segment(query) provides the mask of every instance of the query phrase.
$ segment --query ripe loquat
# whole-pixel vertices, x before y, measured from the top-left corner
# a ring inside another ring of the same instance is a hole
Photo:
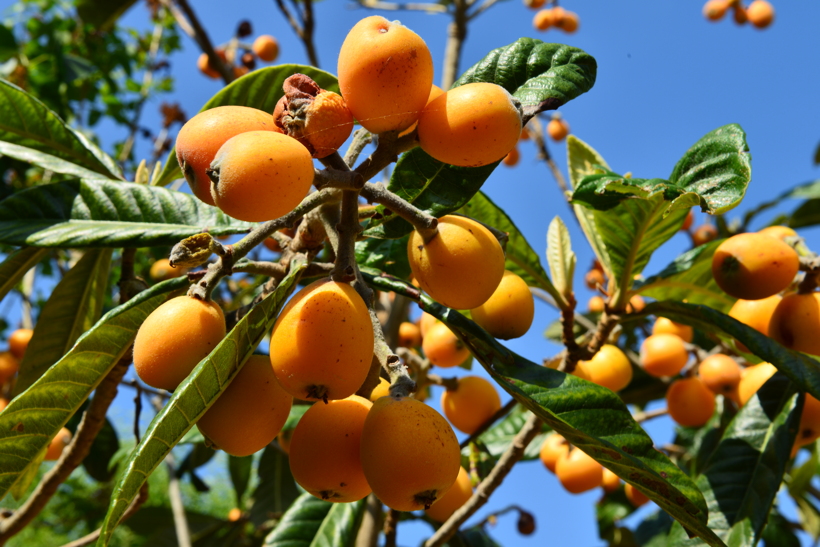
[[[555,466],[555,473],[564,488],[571,493],[578,494],[601,486],[603,479],[603,467],[594,459],[578,448],[574,448],[559,457]]]
[[[746,11],[747,18],[750,23],[757,28],[761,29],[766,28],[773,22],[775,15],[774,9],[770,2],[763,0],[754,0],[749,5]]]
[[[505,270],[502,279],[489,299],[479,306],[470,310],[472,319],[480,326],[495,337],[506,340],[522,337],[528,331],[532,324],[534,316],[534,299],[529,287],[522,278],[509,270]]]
[[[443,323],[437,323],[428,330],[423,339],[422,346],[425,355],[430,362],[437,366],[444,368],[448,368],[459,366],[469,358],[471,354],[469,350],[457,336]]]
[[[769,363],[762,363],[745,368],[741,373],[741,378],[738,387],[738,401],[741,406],[745,405],[750,398],[777,372],[777,368],[773,365]]]
[[[9,350],[18,360],[22,360],[34,332],[33,329],[21,328],[12,332],[9,336],[8,340]]]
[[[741,376],[741,369],[735,360],[728,356],[723,354],[716,354],[706,357],[698,366],[698,374],[703,383],[715,394],[728,395],[734,392],[737,388],[739,384]]]
[[[783,297],[776,307],[769,322],[769,336],[787,348],[815,355],[820,355],[820,312],[820,292],[812,292],[807,294],[792,293]]]
[[[707,423],[715,411],[715,395],[697,376],[675,380],[668,388],[666,396],[667,408],[671,418],[680,425],[688,427],[700,427]]]
[[[691,342],[693,338],[693,330],[691,326],[677,323],[665,317],[658,317],[652,327],[652,334],[661,334],[663,333],[675,335],[679,337],[685,342]]]
[[[483,378],[476,376],[466,376],[458,379],[456,389],[447,389],[441,396],[441,407],[445,415],[454,427],[467,434],[472,434],[496,413],[501,407],[500,398],[496,389],[492,383]]]
[[[255,39],[252,45],[253,52],[263,61],[268,63],[272,62],[278,57],[279,51],[278,41],[272,35],[261,35]]]
[[[555,473],[556,463],[561,456],[569,452],[570,446],[563,436],[554,432],[547,435],[541,447],[539,454],[539,458],[547,469],[551,472]]]
[[[422,334],[419,326],[410,322],[402,322],[399,326],[399,330],[398,334],[399,338],[398,345],[401,347],[411,348],[420,346],[422,343]]]
[[[70,442],[72,438],[72,432],[66,428],[64,426],[51,441],[46,451],[44,459],[46,461],[55,461],[59,459],[64,449]]]
[[[752,233],[743,233],[731,237],[720,244],[713,255],[712,272],[715,280],[723,291],[734,297],[750,300],[756,300],[766,298],[780,292],[788,287],[792,282],[799,269],[799,258],[795,250],[781,240],[771,236]]]
[[[616,392],[624,388],[631,382],[633,374],[631,363],[624,353],[618,347],[608,344],[604,344],[591,360],[580,362],[576,370],[581,369],[579,376]]]
[[[642,367],[649,374],[656,377],[674,376],[679,373],[689,360],[689,354],[681,338],[672,334],[661,333],[652,335],[646,338],[642,344],[640,354]]]
[[[427,516],[438,522],[446,522],[454,512],[460,508],[472,497],[473,493],[472,485],[470,480],[469,473],[462,467],[460,467],[456,481],[450,489],[426,511]]]

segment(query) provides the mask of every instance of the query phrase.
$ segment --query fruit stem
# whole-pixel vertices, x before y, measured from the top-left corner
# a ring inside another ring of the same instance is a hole
[[[344,161],[347,166],[352,168],[365,147],[373,141],[373,135],[364,128],[360,128],[355,131],[353,135],[353,139],[344,157]]]
[[[365,182],[363,178],[357,173],[353,172],[348,169],[343,171],[337,169],[330,168],[322,170],[316,169],[313,184],[319,190],[326,188],[335,188],[345,190],[359,190],[364,186]]]
[[[429,243],[438,233],[437,229],[438,219],[419,209],[387,189],[382,182],[366,183],[361,191],[361,195],[370,202],[375,202],[385,206],[388,210],[409,222],[422,237],[425,243]]]

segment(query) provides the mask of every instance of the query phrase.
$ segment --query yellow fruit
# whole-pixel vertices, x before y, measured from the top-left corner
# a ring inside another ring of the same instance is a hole
[[[768,27],[774,20],[775,14],[773,6],[767,0],[755,0],[750,3],[747,9],[747,17],[750,23],[754,26],[761,29]]]
[[[461,453],[458,441],[451,427],[443,417],[424,403],[411,398],[391,396],[378,399],[374,404],[365,422],[361,444],[361,461],[366,478],[375,495],[390,508],[401,511],[411,511],[430,508],[436,500],[442,497],[456,481],[461,462]]]
[[[769,335],[778,342],[788,348],[814,355],[820,355],[820,305],[820,291],[806,294],[800,294],[796,293],[788,294],[779,302],[771,316],[769,324]]]
[[[549,433],[545,439],[540,449],[539,458],[548,470],[554,473],[557,461],[563,455],[569,453],[570,447],[567,441],[560,434],[554,433]]]
[[[631,382],[633,374],[631,363],[624,353],[616,346],[605,344],[591,360],[580,362],[581,373],[579,376],[616,392],[624,388]]]
[[[547,132],[552,139],[557,142],[565,139],[570,132],[569,124],[563,118],[554,118],[547,124]]]
[[[777,371],[776,367],[769,363],[761,363],[744,369],[741,373],[741,378],[738,387],[738,399],[741,406],[745,404]]]
[[[478,307],[488,300],[498,286],[503,276],[505,259],[503,250],[498,241],[489,230],[474,220],[453,215],[448,215],[439,219],[438,233],[430,242],[425,243],[419,233],[414,231],[408,240],[408,257],[414,277],[419,281],[421,288],[433,298],[446,306],[457,309],[470,309]]]
[[[470,351],[456,335],[443,323],[437,323],[429,329],[423,340],[422,348],[426,357],[435,365],[444,368],[459,366],[471,356]]]
[[[677,323],[665,317],[658,317],[653,325],[652,334],[659,334],[663,333],[675,335],[679,337],[685,342],[692,342],[693,336],[693,328],[687,325]]]
[[[555,470],[556,475],[564,488],[571,493],[578,494],[601,486],[603,479],[603,467],[593,458],[577,448],[574,448],[567,453],[559,457],[556,463]]]
[[[133,353],[133,360],[136,372],[142,381],[152,387],[169,390],[174,390],[190,373],[222,340],[226,333],[225,319],[222,311],[217,304],[186,296],[180,296],[167,301],[150,314],[139,328],[134,342]]]
[[[777,225],[772,225],[774,226],[769,226],[758,231],[757,233],[771,236],[785,241],[787,238],[794,237],[799,237],[796,231],[789,227],[785,226]]]
[[[434,316],[426,312],[423,312],[418,321],[418,325],[422,336],[425,336],[430,327],[431,327],[440,321]]]
[[[184,268],[177,268],[170,265],[170,261],[165,257],[154,262],[150,267],[149,276],[153,281],[159,282],[185,275],[188,271]]]
[[[369,494],[371,490],[363,472],[360,454],[364,424],[373,403],[355,394],[344,399],[314,404],[301,418],[294,431],[291,439],[289,457],[291,471],[296,482],[315,497],[334,502],[350,502],[360,500]]]
[[[261,35],[255,39],[252,45],[252,50],[261,60],[269,63],[274,61],[278,55],[279,51],[279,46],[277,41],[273,36],[267,35]]]
[[[261,110],[242,106],[220,106],[201,112],[186,122],[179,131],[176,142],[176,155],[184,176],[195,196],[209,205],[215,205],[211,193],[211,181],[206,172],[217,153],[224,143],[234,136],[250,131],[275,131],[276,129],[270,114]]]
[[[447,419],[459,430],[468,434],[472,434],[496,413],[501,407],[500,397],[494,385],[485,379],[477,376],[467,376],[458,379],[457,388],[453,390],[445,390],[441,398],[441,406]]]
[[[728,356],[723,354],[715,354],[708,357],[701,362],[698,367],[698,375],[703,382],[713,393],[718,394],[728,395],[735,391],[740,381],[741,375],[741,371],[740,367],[735,360]]]
[[[804,446],[820,438],[820,401],[808,393],[806,394],[797,436],[794,443],[798,446]]]
[[[673,376],[679,373],[686,364],[689,358],[689,354],[681,338],[672,334],[656,334],[646,338],[641,347],[641,365],[648,374],[658,377]]]
[[[427,516],[438,522],[446,522],[454,512],[460,508],[472,497],[473,493],[472,485],[470,480],[469,473],[462,467],[460,467],[456,481],[450,489],[426,511]]]
[[[276,376],[283,388],[295,398],[308,400],[325,399],[343,399],[355,393],[363,383],[370,368],[374,347],[374,337],[369,313],[363,300],[350,285],[325,278],[316,281],[299,291],[282,310],[273,328],[270,345],[271,349],[270,359]]]
[[[419,326],[409,322],[402,322],[399,326],[399,338],[398,345],[401,347],[411,348],[420,346],[422,342],[422,334]]]
[[[287,420],[292,404],[292,397],[282,389],[274,374],[268,357],[263,355],[252,355],[229,385],[200,419],[197,423],[198,429],[220,449],[233,456],[247,456],[261,450],[275,439]]]
[[[690,427],[699,427],[704,425],[711,417],[715,409],[715,395],[697,376],[675,380],[669,387],[666,396],[667,406],[670,417],[680,425]]]
[[[738,299],[729,311],[728,315],[753,328],[764,335],[769,336],[769,330],[770,322],[775,310],[783,298],[779,295],[775,295],[759,300],[748,300]],[[736,342],[740,351],[748,351],[746,347],[739,342]]]
[[[8,340],[9,350],[18,360],[22,360],[33,334],[33,329],[21,328],[11,333]]]
[[[389,394],[390,382],[383,378],[379,378],[379,384],[372,390],[369,398],[371,402],[375,402],[378,398],[390,395]]]
[[[397,21],[391,22],[380,16],[372,16],[361,20],[350,30],[339,52],[337,73],[341,93],[354,116],[364,128],[375,134],[387,131],[406,129],[417,120],[429,97],[433,80],[433,61],[425,42],[415,33]]]
[[[627,483],[625,486],[625,492],[626,496],[630,502],[634,507],[639,507],[643,505],[649,501],[649,498],[639,490],[631,484]]]
[[[51,441],[46,451],[44,461],[54,461],[59,459],[63,451],[72,439],[72,435],[71,431],[64,427],[63,427]]]
[[[7,352],[0,352],[0,387],[14,376],[18,372],[20,363],[18,359],[10,352],[6,351]]]
[[[730,4],[727,0],[708,0],[703,8],[703,15],[709,20],[716,21],[721,19],[729,8]]]
[[[522,120],[518,103],[507,90],[497,84],[480,82],[466,84],[449,90],[425,106],[418,120],[418,134],[420,147],[432,157],[444,163],[465,167],[478,167],[502,160],[517,144],[522,128]]]
[[[250,222],[259,222],[278,218],[288,213],[304,199],[313,183],[314,169],[310,152],[294,138],[274,131],[249,131],[235,136],[226,141],[216,154],[208,172],[212,179],[211,192],[215,205],[234,218]]]
[[[757,233],[744,233],[733,236],[721,243],[714,252],[712,263],[712,271],[714,279],[723,291],[732,296],[748,300],[757,300],[769,297],[786,289],[792,282],[799,269],[799,258],[795,250],[781,240],[774,237]]]
[[[605,492],[610,493],[616,491],[620,486],[620,478],[615,473],[605,467],[603,470],[602,481],[601,485]]]
[[[515,273],[505,270],[501,281],[489,299],[481,305],[471,310],[472,319],[485,330],[497,338],[507,340],[521,337],[530,329],[534,316],[534,300],[529,288],[525,281]]]

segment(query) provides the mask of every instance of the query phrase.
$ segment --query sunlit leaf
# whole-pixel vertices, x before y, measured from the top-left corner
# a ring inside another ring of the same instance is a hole
[[[31,247],[24,247],[13,252],[6,256],[4,261],[0,265],[0,301],[17,284],[30,269],[44,258],[50,252],[46,249]]]

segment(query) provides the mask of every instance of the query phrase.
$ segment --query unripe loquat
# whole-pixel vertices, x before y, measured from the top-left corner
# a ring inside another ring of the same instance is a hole
[[[562,118],[554,118],[547,124],[547,132],[552,139],[557,142],[564,140],[570,132],[569,124]]]
[[[272,35],[261,35],[255,39],[252,45],[252,50],[261,60],[269,63],[274,61],[278,57],[279,51],[278,41]]]
[[[509,270],[505,270],[502,278],[496,289],[487,301],[475,308],[471,309],[471,318],[481,327],[495,337],[506,340],[522,337],[528,331],[532,324],[534,316],[534,299],[529,287],[522,278]]]
[[[224,314],[218,305],[211,301],[204,301],[186,296],[180,296],[163,303],[148,316],[138,330],[133,346],[133,360],[136,372],[142,381],[155,388],[173,390],[185,379],[201,360],[208,356],[226,335],[226,328]]]
[[[770,2],[763,0],[754,0],[749,5],[746,11],[747,18],[752,25],[761,29],[768,27],[773,22],[775,15],[774,9]]]
[[[707,357],[698,365],[698,375],[706,387],[716,394],[728,395],[734,392],[737,388],[739,384],[742,370],[735,360],[728,356],[723,354],[715,354]]]
[[[769,336],[787,348],[815,355],[820,355],[820,312],[820,292],[812,292],[806,294],[792,293],[783,297],[772,314],[769,323]]]
[[[427,516],[435,521],[443,523],[448,520],[453,513],[460,508],[472,497],[473,493],[472,485],[470,480],[469,473],[462,467],[460,467],[456,481],[450,489],[426,511]]]
[[[444,368],[448,368],[459,366],[469,358],[471,354],[469,350],[459,338],[443,323],[437,323],[428,330],[423,339],[422,346],[425,355],[430,362],[437,366]]]
[[[679,337],[685,342],[691,342],[693,338],[693,330],[691,326],[677,323],[665,317],[658,317],[653,325],[652,330],[652,335],[665,333],[675,335]]]
[[[18,360],[22,360],[32,337],[34,332],[33,329],[24,328],[20,328],[10,334],[8,340],[9,350]]]
[[[310,152],[294,138],[274,131],[250,131],[234,136],[224,143],[215,156],[208,171],[212,181],[211,192],[215,205],[231,217],[249,222],[257,222],[275,219],[286,214],[296,207],[307,194],[314,180],[314,168]]]
[[[179,267],[178,268],[171,265],[169,259],[165,258],[160,258],[151,265],[149,272],[149,277],[154,281],[159,282],[179,277],[187,273],[187,269]]]
[[[250,131],[277,131],[269,113],[257,109],[241,106],[220,106],[199,113],[183,125],[178,134],[176,142],[176,155],[184,176],[195,196],[209,205],[215,205],[211,193],[211,180],[206,172],[223,144],[236,135]]]
[[[401,511],[428,509],[451,488],[456,481],[461,463],[461,453],[458,441],[452,429],[445,419],[433,409],[422,402],[408,397],[390,396],[377,399],[367,417],[362,434],[361,447],[361,461],[365,476],[375,495],[390,508]]]
[[[550,433],[545,438],[540,450],[539,457],[546,468],[551,472],[555,473],[556,463],[561,456],[569,452],[570,446],[562,435],[555,433]]]
[[[426,244],[420,234],[414,230],[408,241],[408,256],[411,269],[421,288],[433,298],[446,306],[457,309],[472,309],[485,303],[497,288],[504,274],[505,255],[498,241],[489,230],[474,220],[454,215],[448,215],[439,219],[437,234]]]
[[[715,395],[697,376],[675,380],[668,388],[666,396],[667,408],[671,418],[680,425],[688,427],[700,427],[707,423],[715,411]]]
[[[372,16],[361,20],[350,30],[342,45],[338,59],[338,77],[341,93],[355,118],[365,129],[375,134],[395,130],[400,131],[407,128],[417,120],[429,97],[433,80],[433,63],[431,55],[423,39],[414,32],[396,21],[392,22],[380,16]]]
[[[642,344],[640,354],[642,366],[647,373],[656,377],[674,376],[679,373],[689,360],[689,354],[685,347],[682,339],[676,335],[663,333],[647,337]]]
[[[389,395],[390,382],[383,378],[379,378],[379,384],[372,390],[369,398],[371,402],[375,402],[379,398]]]
[[[398,334],[399,338],[398,345],[401,347],[411,348],[420,346],[422,343],[422,335],[420,327],[410,322],[402,322],[399,326],[399,330]]]
[[[624,353],[618,347],[608,344],[604,344],[591,360],[579,362],[575,370],[581,369],[579,376],[616,392],[624,388],[631,382],[633,374],[631,363]]]
[[[289,456],[290,468],[296,482],[315,497],[334,502],[350,502],[362,499],[371,491],[362,468],[361,454],[363,430],[369,412],[374,403],[355,394],[344,399],[315,404],[303,415],[292,434]]]
[[[269,357],[262,355],[252,355],[223,392],[199,420],[197,426],[201,433],[211,441],[215,446],[229,454],[240,457],[250,455],[264,448],[276,438],[287,420],[292,404],[292,397],[282,389],[272,370]]]
[[[472,434],[496,413],[501,407],[500,397],[492,383],[483,378],[476,376],[468,376],[457,379],[457,389],[447,389],[441,396],[441,407],[445,415],[454,427],[467,434]]]
[[[51,441],[46,451],[44,459],[46,461],[55,461],[59,459],[64,449],[70,442],[72,438],[72,432],[66,428],[64,426]]]
[[[777,368],[773,365],[769,363],[761,363],[756,365],[748,367],[741,372],[741,378],[738,387],[738,401],[741,406],[745,405],[752,396],[777,372]]]
[[[272,330],[270,346],[276,350],[271,351],[270,359],[276,376],[283,388],[295,398],[309,400],[346,398],[357,391],[364,381],[370,368],[374,347],[373,327],[367,307],[361,297],[350,285],[325,278],[316,281],[300,290],[282,310]]]
[[[780,292],[788,287],[792,282],[799,269],[799,258],[795,250],[781,240],[771,236],[754,233],[743,233],[731,237],[720,244],[715,251],[712,261],[712,271],[714,279],[723,291],[732,296],[748,300],[756,300],[766,298]]]
[[[425,106],[418,120],[418,134],[420,147],[432,157],[444,163],[464,167],[476,167],[490,164],[503,159],[516,145],[522,129],[522,121],[519,103],[502,87],[494,83],[478,82],[463,85],[449,90]]]
[[[578,448],[573,448],[567,453],[559,457],[556,463],[555,470],[556,475],[564,488],[571,493],[578,494],[601,486],[603,479],[603,467],[594,459]]]

